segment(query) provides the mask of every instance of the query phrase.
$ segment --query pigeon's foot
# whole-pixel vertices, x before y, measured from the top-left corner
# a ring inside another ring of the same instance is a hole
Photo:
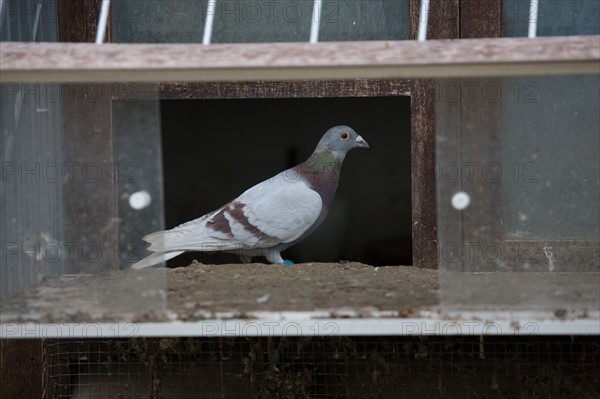
[[[288,265],[294,265],[294,262],[290,260],[287,260],[287,259],[283,261],[283,264]]]
[[[266,258],[270,263],[275,264],[283,264],[284,262],[283,258],[281,257],[280,252],[273,249],[272,249],[266,254]]]

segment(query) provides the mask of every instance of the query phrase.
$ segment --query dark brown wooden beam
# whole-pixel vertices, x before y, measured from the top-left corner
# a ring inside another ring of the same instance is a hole
[[[57,8],[59,20],[59,34],[61,42],[89,42],[94,43],[95,41],[98,22],[102,0],[57,0]],[[111,24],[108,23],[105,39],[106,43],[111,41]],[[110,20],[110,12],[109,14],[109,22]]]
[[[434,101],[435,95],[433,79],[417,79],[415,83],[411,98],[411,159],[412,181],[412,204],[413,266],[424,268],[437,268],[437,212],[436,189],[435,152],[435,106]],[[430,4],[430,11],[427,35],[428,39],[451,39],[459,37],[460,21],[459,23],[460,9],[458,0],[433,0]],[[418,23],[420,16],[420,0],[411,0],[410,7],[411,19],[411,38],[416,38],[418,29]]]
[[[461,156],[461,162],[479,162],[484,163],[501,159],[499,152],[502,147],[502,101],[492,102],[487,100],[479,93],[474,93],[472,98],[461,98],[459,116],[446,115],[446,117],[459,122],[457,132],[461,148],[452,149]],[[491,240],[500,240],[500,223],[494,223],[501,220],[500,208],[497,204],[497,199],[501,197],[501,185],[464,179],[461,189],[473,194],[472,201],[487,207],[487,212],[482,213],[489,216],[489,221],[485,221],[468,212],[464,213],[460,220],[460,233],[461,239],[467,242],[478,241],[472,235],[477,232],[482,224],[488,226],[493,225],[488,233]],[[461,0],[460,7],[461,38],[496,38],[501,36],[502,30],[501,0]],[[502,81],[498,78],[476,80],[484,87],[502,87]],[[466,262],[462,271],[472,271],[473,265]],[[456,80],[457,85],[462,88],[462,81]],[[486,132],[485,136],[480,134]]]
[[[494,38],[501,37],[502,27],[502,0],[460,0],[460,39],[475,38]]]
[[[437,220],[435,150],[435,144],[434,107],[433,100],[435,93],[433,80],[417,80],[411,96],[411,154],[412,198],[412,242],[413,266],[424,268],[437,268]]]
[[[427,40],[444,39],[453,39],[459,37],[460,21],[459,22],[460,10],[459,0],[431,0],[430,3],[428,17]],[[421,0],[410,0],[410,38],[414,41],[417,37],[419,20],[422,16],[420,15],[421,7]]]
[[[65,161],[79,167],[81,173],[73,173],[72,179],[64,187],[64,199],[66,212],[65,235],[66,239],[78,248],[98,248],[100,256],[92,261],[85,259],[84,251],[74,251],[75,255],[69,258],[68,272],[73,273],[84,272],[89,273],[118,268],[115,250],[118,246],[118,239],[116,186],[112,129],[112,96],[113,90],[109,85],[91,84],[62,84],[61,106],[62,110],[64,154]],[[58,5],[59,19],[59,42],[94,42],[98,17],[100,10],[101,0],[84,0],[75,2],[67,0],[60,0]],[[103,47],[95,44],[53,43],[54,46],[82,46]],[[88,166],[90,173],[82,172]],[[96,178],[99,171],[100,177]]]
[[[1,339],[0,344],[0,397],[5,398],[42,398],[44,390],[44,378],[42,353],[43,339]]]
[[[321,98],[344,97],[368,97],[410,95],[413,88],[413,80],[385,79],[354,79],[352,80],[330,80],[284,81],[279,82],[269,81],[250,82],[246,81],[236,82],[161,82],[160,87],[160,99],[201,99],[254,98]],[[140,92],[133,90],[121,90],[125,94]]]

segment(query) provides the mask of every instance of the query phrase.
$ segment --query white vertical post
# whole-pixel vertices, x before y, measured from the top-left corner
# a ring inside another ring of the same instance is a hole
[[[36,13],[33,25],[32,36],[32,37],[31,41],[35,42],[40,19],[41,9],[42,11],[42,4],[40,0],[37,5],[36,9]],[[1,2],[0,4],[0,8],[2,6]]]
[[[4,4],[4,0],[0,0],[0,28],[2,27],[3,21],[2,16],[3,18]]]
[[[425,41],[427,34],[428,19],[429,9],[429,0],[421,0],[421,6],[419,18],[418,41]]]
[[[535,38],[537,34],[537,30],[538,14],[539,5],[538,0],[531,0],[530,3],[529,14],[529,18],[528,37],[531,38]]]
[[[100,13],[97,30],[95,44],[101,44],[104,42],[105,34],[107,26],[108,17],[110,6],[110,0],[102,0],[101,10]]]
[[[212,32],[214,20],[214,16],[216,12],[216,0],[209,0],[207,6],[205,23],[202,44],[205,45],[209,45],[211,42]]]
[[[320,23],[321,18],[322,0],[314,0],[313,7],[313,11],[311,25],[310,39],[310,43],[318,43]]]

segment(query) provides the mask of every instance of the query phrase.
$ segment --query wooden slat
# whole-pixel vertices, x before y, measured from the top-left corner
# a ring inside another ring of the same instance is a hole
[[[65,161],[80,165],[92,165],[102,170],[102,176],[96,180],[88,178],[81,173],[74,173],[70,182],[63,187],[66,212],[64,233],[67,241],[81,248],[91,245],[101,246],[100,257],[92,262],[81,255],[71,256],[68,260],[67,270],[71,273],[102,271],[118,269],[117,260],[114,255],[115,248],[119,248],[118,241],[118,213],[116,195],[116,183],[114,167],[114,141],[112,129],[112,98],[115,88],[111,85],[74,84],[61,86],[62,131],[64,143],[63,154]],[[77,46],[94,46],[95,37],[101,2],[100,0],[82,0],[78,2],[58,0],[58,17],[59,40]],[[110,21],[108,25],[107,40],[110,40]],[[52,43],[60,48],[66,43]]]
[[[209,82],[161,82],[160,87],[160,99],[214,99],[237,98],[310,98],[359,97],[409,96],[413,88],[413,80],[386,79],[354,79],[350,80],[263,81]],[[118,90],[119,99],[125,98],[127,94],[144,95],[138,90]],[[151,95],[156,99],[156,93],[152,91]]]
[[[502,16],[502,4],[501,0],[460,0],[460,36],[462,39],[471,38],[492,38],[501,36]]]
[[[438,112],[438,121],[446,120],[450,124],[455,126],[456,141],[454,141],[455,148],[451,148],[448,152],[457,151],[460,157],[458,161],[461,166],[465,162],[482,162],[482,164],[501,159],[499,155],[502,147],[502,121],[503,105],[502,101],[493,102],[476,93],[473,98],[461,97],[459,106],[458,117],[450,112]],[[498,198],[501,198],[501,185],[484,181],[475,182],[471,179],[464,179],[460,185],[460,189],[472,194],[472,202],[479,205],[480,211],[475,218],[475,212],[464,212],[458,218],[459,231],[453,235],[452,241],[461,241],[461,249],[466,244],[481,240],[476,236],[482,225],[488,226],[487,237],[499,243],[501,226],[499,222],[502,218],[502,207],[498,206]],[[498,0],[461,0],[461,38],[501,37],[502,32],[502,2]],[[502,87],[502,79],[493,79],[477,80],[478,85]],[[461,271],[473,271],[473,261],[461,262]],[[454,190],[458,188],[446,184],[440,190]],[[453,193],[446,192],[443,198],[448,201]],[[461,87],[470,82],[458,81],[456,83]],[[442,82],[441,86],[445,86],[453,82]],[[446,270],[450,264],[445,265]]]
[[[80,0],[76,1],[70,0],[58,0],[56,5],[59,19],[59,33],[61,41],[76,42],[95,42],[97,28],[102,0]],[[111,41],[111,33],[110,12],[105,39],[106,43]]]
[[[437,241],[438,237],[437,222],[436,181],[435,160],[435,113],[433,101],[435,97],[434,82],[426,79],[416,81],[414,90],[411,94],[411,160],[412,210],[412,252],[413,266],[423,268],[434,269],[438,267],[437,256]]]
[[[41,398],[44,396],[43,391],[43,370],[42,353],[43,339],[1,339],[0,344],[0,397],[5,398]]]
[[[428,15],[427,41],[442,39],[456,39],[460,37],[460,0],[430,0]],[[418,26],[421,16],[421,0],[410,0],[410,23],[411,25],[410,38],[414,40],[418,37]]]
[[[430,79],[417,79],[414,84],[414,89],[411,95],[411,171],[412,197],[412,250],[413,266],[433,269],[438,267],[437,246],[438,233],[437,218],[435,155],[435,93],[434,82]],[[459,17],[460,13],[460,5],[458,0],[433,0],[430,4],[430,12],[428,28],[428,39],[453,39],[459,37],[460,25]],[[416,38],[418,29],[417,22],[420,15],[420,0],[411,0],[411,38]]]
[[[361,78],[426,78],[599,73],[600,69],[600,36],[576,36],[572,37],[478,39],[464,40],[433,40],[422,43],[411,41],[334,42],[317,44],[295,43],[245,44],[228,44],[205,46],[194,44],[111,44],[97,45],[85,43],[2,43],[0,54],[1,82],[69,82],[175,81],[344,79]]]

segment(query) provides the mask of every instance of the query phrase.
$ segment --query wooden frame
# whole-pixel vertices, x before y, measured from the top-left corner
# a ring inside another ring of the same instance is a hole
[[[600,73],[600,50],[597,45],[600,36],[578,36],[529,39],[509,39],[433,40],[422,43],[410,41],[337,42],[313,44],[299,43],[247,44],[226,44],[207,46],[191,44],[107,44],[100,46],[87,43],[3,43],[0,62],[1,82],[130,82],[173,81],[213,81],[351,79],[434,78],[566,74],[583,74]]]

